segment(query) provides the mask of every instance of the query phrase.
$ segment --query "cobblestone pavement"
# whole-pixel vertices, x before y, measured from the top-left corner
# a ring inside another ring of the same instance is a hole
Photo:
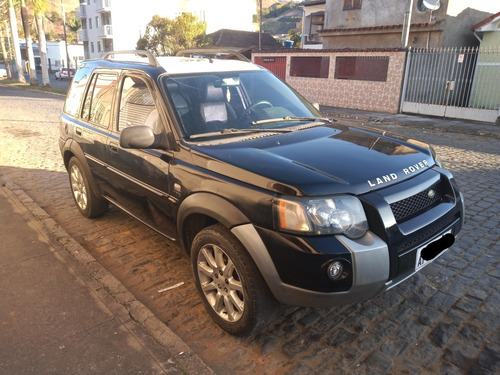
[[[81,244],[109,271],[176,333],[218,374],[244,374],[249,373],[272,374],[492,374],[500,372],[500,215],[500,147],[498,139],[450,133],[442,133],[379,123],[373,125],[434,144],[448,168],[455,176],[466,198],[467,215],[465,225],[455,245],[445,254],[421,272],[399,286],[368,302],[331,309],[283,307],[276,322],[260,333],[247,338],[235,338],[218,329],[205,312],[194,287],[188,258],[178,247],[113,207],[100,219],[90,220],[78,214],[71,197],[67,175],[63,168],[58,148],[58,116],[63,104],[63,98],[0,86],[0,174],[17,184],[57,222]],[[185,284],[160,294],[161,289],[181,283]]]

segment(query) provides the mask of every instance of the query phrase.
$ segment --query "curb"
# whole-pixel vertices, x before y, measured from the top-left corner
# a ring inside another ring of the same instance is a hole
[[[0,174],[0,185],[9,191],[24,208],[37,224],[37,228],[50,242],[59,244],[87,273],[95,284],[92,288],[105,299],[115,301],[114,306],[107,307],[123,320],[132,320],[144,327],[148,334],[170,354],[172,360],[178,367],[182,373],[191,374],[211,375],[215,374],[191,348],[165,324],[158,319],[148,308],[135,298],[125,286],[105,269],[92,255],[75,240],[57,223],[21,188],[5,176]]]

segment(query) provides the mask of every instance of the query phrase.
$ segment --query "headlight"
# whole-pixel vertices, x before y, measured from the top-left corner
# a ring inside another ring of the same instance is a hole
[[[441,168],[444,168],[442,160],[437,154],[435,150],[432,146],[430,146],[430,150],[435,161],[437,166]]]
[[[295,200],[281,199],[277,199],[273,207],[278,228],[283,231],[300,233],[310,235],[343,234],[350,238],[358,238],[364,235],[368,229],[367,219],[360,201],[355,197],[346,195],[320,199],[299,199]]]

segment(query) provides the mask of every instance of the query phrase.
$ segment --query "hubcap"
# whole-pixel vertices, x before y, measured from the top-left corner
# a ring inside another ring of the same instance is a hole
[[[244,302],[243,289],[240,277],[231,259],[221,248],[213,244],[207,244],[198,252],[197,265],[198,275],[202,289],[206,299],[217,314],[226,321],[233,322],[238,321],[241,317],[245,307]]]
[[[77,204],[81,210],[85,210],[87,208],[88,200],[87,192],[81,172],[77,166],[73,164],[70,174],[72,191]]]

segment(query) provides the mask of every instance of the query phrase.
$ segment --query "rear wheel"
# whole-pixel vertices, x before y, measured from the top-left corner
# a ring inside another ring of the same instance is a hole
[[[266,325],[272,318],[277,303],[271,294],[265,282],[252,259],[236,238],[223,225],[217,224],[203,230],[195,237],[191,249],[191,259],[197,288],[204,304],[211,317],[221,328],[234,335],[245,335]]]
[[[72,157],[69,162],[68,169],[71,188],[74,200],[78,209],[83,216],[90,218],[100,216],[108,207],[108,202],[97,194],[92,188],[81,164],[76,157]]]

